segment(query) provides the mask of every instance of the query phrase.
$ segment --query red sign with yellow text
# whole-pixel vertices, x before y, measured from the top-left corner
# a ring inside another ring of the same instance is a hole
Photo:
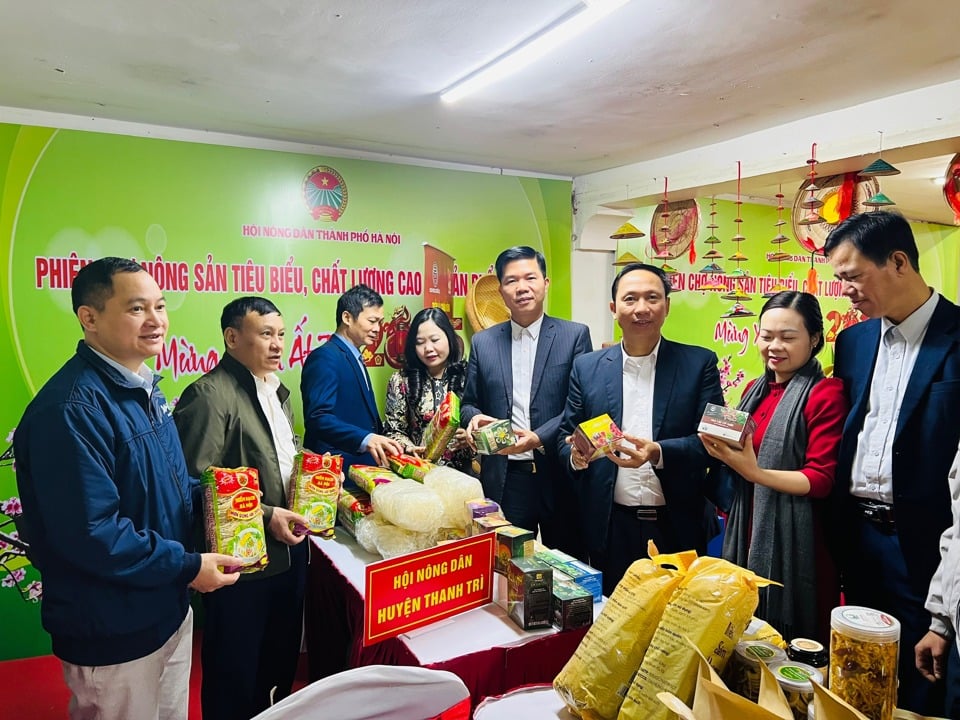
[[[367,646],[489,603],[492,598],[492,575],[495,533],[486,533],[426,550],[370,564],[366,569],[365,618],[363,644]]]

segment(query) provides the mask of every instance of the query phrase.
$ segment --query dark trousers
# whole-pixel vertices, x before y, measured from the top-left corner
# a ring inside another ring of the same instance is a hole
[[[509,462],[500,503],[504,516],[514,525],[535,532],[539,531],[542,543],[547,547],[561,550],[582,560],[587,561],[587,552],[581,528],[582,524],[577,512],[577,503],[566,477],[547,458],[539,458],[534,462]]]
[[[204,720],[247,720],[270,706],[270,690],[275,687],[274,702],[290,694],[297,666],[301,641],[304,591],[307,561],[307,540],[290,548],[292,567],[281,574],[259,578],[255,574],[232,585],[203,595],[205,619],[201,652],[202,675],[201,702]]]
[[[884,534],[874,524],[854,513],[851,522],[853,546],[850,557],[855,559],[844,571],[844,591],[846,604],[866,606],[890,614],[901,623],[898,702],[899,708],[926,715],[960,718],[960,663],[958,659],[956,642],[951,642],[944,680],[932,683],[923,678],[916,669],[914,647],[930,628],[930,614],[924,609],[925,595],[918,593],[911,585],[897,534]]]
[[[614,504],[612,509],[608,539],[605,552],[590,555],[590,563],[603,573],[603,593],[609,597],[632,563],[639,559],[648,557],[648,541],[653,540],[660,552],[664,553],[677,552],[681,550],[670,522],[669,512],[665,506],[656,509],[657,519],[646,519],[638,516],[638,509]]]

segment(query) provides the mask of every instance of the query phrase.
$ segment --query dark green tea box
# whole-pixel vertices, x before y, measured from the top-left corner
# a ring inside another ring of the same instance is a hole
[[[553,591],[552,568],[531,558],[520,557],[511,559],[508,566],[507,576],[508,592],[508,615],[524,630],[550,628],[552,619],[552,599]]]
[[[593,597],[591,593],[573,582],[555,581],[553,585],[552,598],[552,624],[560,630],[565,630],[583,627],[591,625],[593,621]]]

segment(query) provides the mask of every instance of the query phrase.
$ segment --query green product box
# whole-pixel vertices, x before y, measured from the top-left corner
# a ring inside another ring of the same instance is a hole
[[[557,569],[569,563],[578,560],[573,556],[568,554],[560,550],[547,548],[535,552],[534,557],[538,560]]]
[[[478,454],[487,455],[495,454],[500,450],[514,445],[517,441],[516,436],[511,426],[510,420],[497,420],[480,427],[471,434],[476,445]]]
[[[534,552],[535,534],[528,530],[509,525],[496,528],[496,544],[495,571],[506,575],[511,558],[532,558]]]
[[[507,573],[508,595],[508,615],[521,627],[526,630],[551,627],[553,589],[552,568],[528,556],[510,559]]]
[[[560,630],[574,629],[591,625],[593,621],[593,611],[594,601],[591,593],[577,584],[556,579],[561,573],[555,570],[552,595],[552,624]]]
[[[592,594],[594,602],[599,602],[602,597],[602,572],[578,560],[574,560],[563,565],[560,570],[571,577],[575,583]]]

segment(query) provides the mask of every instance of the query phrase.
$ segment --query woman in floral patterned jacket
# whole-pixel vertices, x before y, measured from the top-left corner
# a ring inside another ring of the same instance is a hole
[[[461,342],[457,336],[447,315],[439,308],[427,308],[417,313],[411,323],[404,350],[404,368],[394,373],[388,381],[386,403],[385,434],[400,443],[406,453],[420,454],[423,450],[422,435],[448,390],[462,395],[466,374],[466,369]],[[469,473],[473,455],[466,442],[466,432],[459,428],[438,463]]]

